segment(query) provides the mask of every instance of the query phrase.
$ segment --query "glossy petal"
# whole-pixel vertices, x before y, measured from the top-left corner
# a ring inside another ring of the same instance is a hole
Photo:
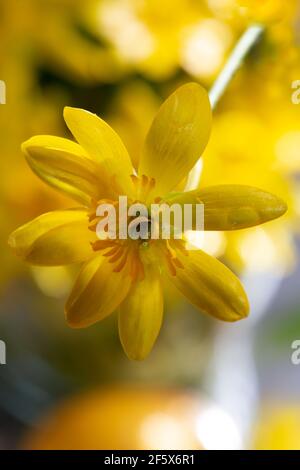
[[[198,191],[198,198],[204,203],[205,223],[205,230],[235,230],[259,225],[277,218],[283,215],[287,210],[286,203],[276,196],[268,192],[250,186],[234,185],[222,185],[218,186],[210,187]]]
[[[145,276],[144,280],[138,281],[134,286],[120,307],[119,320],[119,333],[121,342],[126,353],[129,358],[135,360],[143,360],[150,352],[160,331],[163,315],[163,296],[161,283],[157,269],[152,265],[144,266],[145,272]]]
[[[233,322],[241,319],[247,316],[249,311],[249,306],[246,294],[239,280],[227,267],[217,260],[199,249],[195,251],[189,251],[187,255],[182,254],[178,251],[177,255],[184,268],[176,268],[176,275],[170,277],[172,281],[182,294],[186,296],[188,300],[202,311],[218,319],[228,322]]]
[[[192,204],[195,208],[197,204],[204,203],[204,229],[210,231],[225,231],[241,229],[259,225],[282,216],[286,212],[287,207],[284,201],[272,194],[254,187],[241,185],[220,185],[183,193],[172,193],[163,200],[170,205],[175,204],[179,204],[184,208],[184,204]],[[193,211],[193,220],[195,223],[195,211]]]
[[[124,145],[119,137],[109,125],[96,115],[82,109],[66,107],[64,110],[64,118],[70,130],[78,142],[94,160],[100,163],[110,178],[110,185],[120,194],[129,195],[133,195],[133,185],[130,177],[133,173],[132,163]]]
[[[92,198],[99,199],[103,196],[109,197],[110,191],[108,178],[100,164],[90,158],[81,146],[69,140],[57,137],[49,136],[36,136],[25,142],[22,147],[29,165],[32,169],[42,180],[78,200],[84,204],[89,205]]]
[[[108,259],[101,256],[97,256],[87,263],[82,269],[73,288],[65,307],[66,317],[70,326],[74,328],[81,328],[86,327],[99,321],[111,314],[120,304],[124,299],[128,293],[131,286],[131,277],[123,271],[119,272],[113,272],[113,264],[109,263]]]
[[[85,210],[77,209],[70,209],[51,212],[42,215],[19,228],[10,235],[8,243],[15,253],[18,256],[30,263],[43,266],[57,266],[70,264],[83,261],[91,257],[93,253],[90,245],[91,233],[88,229],[88,215]]]
[[[154,178],[156,182],[155,194],[162,196],[171,190],[187,175],[201,155],[209,139],[212,118],[210,105],[207,92],[199,85],[195,83],[189,83],[176,90],[164,103],[158,112],[148,133],[142,153],[139,169],[139,174]]]

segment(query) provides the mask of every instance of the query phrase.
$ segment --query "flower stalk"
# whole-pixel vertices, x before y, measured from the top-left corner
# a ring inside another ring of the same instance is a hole
[[[224,67],[216,80],[209,93],[209,96],[212,109],[215,109],[234,76],[243,63],[244,60],[262,35],[264,30],[264,26],[260,24],[253,24],[246,30],[237,43],[229,57]],[[202,161],[200,157],[199,160],[189,174],[186,186],[184,191],[190,191],[196,189],[199,185],[202,167]]]

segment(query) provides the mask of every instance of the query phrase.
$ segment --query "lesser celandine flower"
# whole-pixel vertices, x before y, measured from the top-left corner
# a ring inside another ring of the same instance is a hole
[[[236,268],[249,268],[253,270],[279,269],[283,272],[291,270],[295,266],[296,248],[293,235],[299,228],[299,186],[296,179],[300,169],[299,148],[300,142],[299,121],[300,105],[293,104],[294,92],[298,92],[292,85],[295,78],[299,76],[299,52],[296,47],[296,33],[291,20],[282,22],[267,28],[267,34],[256,54],[249,59],[235,80],[233,89],[228,91],[223,102],[222,112],[214,119],[213,134],[203,159],[204,163],[201,178],[201,185],[210,185],[219,183],[257,185],[280,196],[288,203],[289,209],[288,215],[276,223],[246,231],[227,233],[223,241],[227,241],[226,256],[227,261]],[[235,139],[230,135],[235,128]],[[274,109],[281,110],[274,114]]]
[[[1,31],[1,41],[9,39],[12,44],[5,52],[11,54],[17,50],[19,62],[22,53],[30,65],[34,65],[38,62],[51,68],[57,73],[73,81],[90,83],[99,82],[110,82],[118,79],[124,68],[120,61],[110,49],[102,46],[89,39],[89,35],[81,32],[87,30],[84,19],[86,10],[93,4],[95,0],[88,0],[84,2],[77,0],[49,0],[45,1],[35,0],[29,0],[21,3],[17,0],[12,0],[8,2],[1,2],[1,15],[0,19]]]
[[[287,202],[289,207],[289,214],[281,220],[261,227],[256,227],[246,231],[226,232],[223,247],[227,261],[237,270],[250,269],[254,271],[260,271],[273,269],[288,270],[293,266],[295,260],[293,242],[291,235],[291,225],[295,216],[295,205],[293,193],[293,185],[279,167],[276,161],[276,143],[274,119],[271,112],[267,118],[259,116],[260,105],[258,88],[254,88],[256,95],[251,88],[252,108],[255,95],[257,109],[249,109],[246,103],[247,97],[241,95],[239,105],[232,104],[233,109],[224,111],[215,117],[211,139],[203,158],[203,168],[201,176],[201,185],[230,184],[257,185],[277,194]],[[284,148],[284,158],[289,160],[288,151]],[[235,128],[235,136],[233,139],[230,131]],[[284,123],[288,126],[292,124],[288,120]],[[266,106],[265,114],[270,108]],[[241,111],[242,106],[247,109]]]
[[[245,9],[245,13],[249,16],[249,18],[263,23],[267,23],[280,20],[284,16],[292,9],[296,9],[296,0],[290,0],[287,2],[284,0],[235,0],[238,5]]]
[[[117,201],[119,195],[126,195],[129,202],[138,201],[148,205],[159,198],[163,201],[181,204],[201,202],[205,205],[205,230],[232,230],[256,225],[278,217],[286,211],[286,205],[277,197],[258,189],[246,186],[218,186],[185,193],[171,193],[193,167],[207,144],[211,127],[211,110],[207,93],[199,84],[189,83],[176,90],[162,105],[151,126],[143,147],[138,169],[135,174],[129,155],[119,137],[107,124],[95,115],[80,109],[66,108],[64,115],[67,125],[79,143],[51,136],[34,137],[22,145],[28,162],[35,173],[52,186],[60,189],[82,203],[83,207],[47,213],[18,229],[10,236],[9,243],[17,255],[34,264],[53,266],[80,262],[84,264],[66,305],[67,322],[74,328],[86,327],[104,318],[119,307],[119,331],[122,344],[128,356],[133,359],[143,359],[150,351],[159,332],[163,313],[162,276],[168,276],[179,290],[199,309],[221,320],[232,322],[247,317],[249,308],[247,297],[237,277],[224,265],[201,250],[187,251],[183,240],[131,240],[99,240],[94,232],[97,219],[94,208],[103,201]]]
[[[103,390],[93,390],[68,399],[65,403],[54,408],[45,420],[44,416],[39,423],[24,436],[21,449],[40,450],[61,450],[73,450],[128,449],[152,449],[163,448],[200,450],[205,447],[201,437],[197,435],[197,428],[195,424],[195,415],[205,415],[207,411],[218,408],[195,394],[173,389],[163,389],[137,386],[125,387],[117,384],[112,387],[107,387]],[[123,428],[129,421],[131,426],[126,426],[126,433]],[[171,425],[173,432],[167,432]]]
[[[258,418],[259,418],[255,424],[253,440],[254,448],[258,450],[300,450],[299,424],[300,416],[300,408],[298,402],[284,403],[268,399],[267,403],[263,404],[262,409]]]
[[[149,0],[145,1],[135,0],[102,0],[98,5],[97,11],[92,11],[91,25],[97,20],[96,31],[113,47],[117,55],[128,65],[154,80],[163,80],[173,75],[180,66],[190,74],[207,80],[215,76],[221,67],[232,40],[231,28],[217,19],[211,18],[211,13],[205,0]]]
[[[117,132],[123,141],[130,155],[134,168],[138,168],[138,164],[140,156],[140,150],[143,144],[144,140],[153,118],[159,108],[161,101],[159,97],[147,83],[143,81],[134,80],[127,83],[119,89],[111,104],[107,118],[109,123]]]
[[[233,23],[237,27],[241,26],[245,21],[259,23],[268,27],[268,28],[276,23],[280,22],[288,17],[292,15],[295,17],[297,9],[297,0],[215,0],[208,0],[209,5],[215,15]]]

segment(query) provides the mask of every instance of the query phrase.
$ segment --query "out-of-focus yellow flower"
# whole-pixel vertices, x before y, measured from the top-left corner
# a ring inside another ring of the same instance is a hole
[[[184,70],[192,76],[207,81],[216,76],[221,69],[225,61],[226,56],[232,45],[234,36],[233,32],[229,25],[215,18],[207,18],[200,21],[196,24],[190,27],[185,33],[181,49],[180,64]]]
[[[297,7],[297,0],[289,0],[288,2],[284,0],[208,0],[208,3],[214,13],[219,16],[238,24],[238,20],[240,23],[247,22],[256,22],[268,25],[269,26],[277,22],[284,20],[292,15],[295,15]]]
[[[299,432],[300,412],[300,408],[299,404],[293,404],[285,406],[276,403],[270,405],[263,411],[255,428],[254,444],[254,448],[258,450],[300,450],[300,437]]]
[[[158,110],[161,103],[160,99],[154,92],[145,82],[135,80],[120,88],[111,104],[107,120],[114,129],[120,136],[129,152],[134,168],[138,168],[141,150],[148,130],[154,117]]]
[[[103,201],[117,202],[119,195],[127,195],[129,204],[138,201],[148,206],[159,198],[167,204],[197,204],[200,200],[205,206],[205,229],[210,230],[233,230],[257,225],[278,217],[286,211],[286,205],[275,196],[252,187],[224,185],[184,193],[172,192],[193,167],[208,142],[211,125],[211,109],[206,91],[199,85],[192,83],[178,88],[161,106],[146,137],[137,174],[134,174],[132,163],[126,149],[116,133],[103,121],[95,115],[80,109],[66,108],[64,115],[67,124],[79,144],[61,138],[45,136],[34,137],[22,145],[27,159],[34,172],[49,184],[72,196],[84,205],[80,208],[44,214],[11,234],[9,244],[18,256],[34,264],[55,266],[81,262],[85,263],[66,304],[66,313],[69,324],[77,328],[88,326],[106,317],[119,307],[119,331],[122,344],[128,356],[133,359],[143,359],[150,351],[160,330],[163,311],[161,276],[168,276],[182,294],[201,310],[223,321],[236,321],[248,315],[248,301],[240,282],[223,264],[200,250],[186,251],[184,240],[144,239],[97,239],[95,230],[100,219],[96,215],[96,207]]]
[[[269,226],[251,230],[246,233],[226,234],[228,244],[226,252],[227,259],[240,268],[251,265],[257,269],[269,269],[275,266],[288,270],[294,265],[296,257],[292,235],[299,230],[299,185],[296,177],[300,170],[300,164],[298,148],[300,143],[299,135],[300,105],[293,104],[292,95],[297,91],[291,87],[300,75],[299,62],[299,50],[296,44],[296,32],[290,19],[273,25],[266,30],[266,34],[255,52],[249,59],[234,81],[223,100],[220,114],[216,116],[213,135],[204,160],[204,164],[202,184],[217,184],[221,182],[233,183],[238,181],[247,184],[256,184],[267,190],[274,191],[288,202],[290,212],[284,219]],[[249,262],[257,259],[260,251],[261,263]],[[234,129],[235,139],[228,138]],[[252,247],[252,256],[246,255]],[[258,243],[264,250],[257,250]]]
[[[97,14],[93,11],[92,16],[98,19],[98,34],[103,35],[114,47],[117,54],[132,67],[153,79],[162,80],[172,75],[181,67],[194,77],[199,77],[207,80],[215,76],[223,64],[226,54],[232,43],[233,37],[231,27],[220,20],[211,16],[205,1],[193,0],[150,0],[146,1],[132,0],[103,0],[99,3]]]
[[[284,17],[292,11],[295,12],[296,2],[295,0],[290,0],[287,2],[284,0],[236,0],[236,3],[243,8],[245,13],[249,18],[249,19],[264,23],[267,23],[282,19]]]
[[[227,260],[233,265],[240,270],[246,267],[259,271],[272,268],[279,265],[284,269],[292,267],[295,257],[290,233],[293,218],[295,205],[293,189],[289,181],[281,171],[276,163],[275,142],[275,130],[269,121],[265,121],[247,107],[247,111],[225,111],[216,116],[211,139],[203,158],[203,169],[201,177],[201,186],[216,184],[235,184],[256,185],[268,191],[274,192],[288,202],[289,208],[289,214],[282,220],[266,226],[249,230],[226,234],[227,243],[224,247]]]
[[[0,289],[4,288],[11,279],[20,271],[21,265],[15,262],[15,258],[5,249],[7,237],[15,226],[23,223],[30,218],[37,216],[41,212],[50,210],[56,207],[66,207],[68,200],[54,191],[51,193],[32,173],[24,161],[20,159],[20,147],[19,142],[25,140],[34,133],[40,133],[44,127],[53,133],[61,132],[61,118],[58,111],[60,102],[60,95],[54,90],[42,91],[38,84],[32,68],[28,63],[26,54],[12,42],[10,37],[2,36],[0,43],[0,62],[1,78],[6,84],[6,104],[0,106],[0,127],[1,133],[0,152],[2,156],[0,160],[0,170],[2,177],[0,188],[0,199],[1,227],[0,244],[2,244],[1,257]],[[32,115],[32,119],[28,120],[28,115]],[[13,187],[18,188],[16,192]]]
[[[197,416],[203,414],[210,409],[208,404],[192,394],[169,389],[155,389],[139,387],[116,387],[104,389],[95,390],[70,399],[55,409],[48,418],[41,419],[38,431],[33,430],[27,433],[23,440],[23,448],[35,450],[65,449],[82,450],[119,449],[117,450],[136,449],[201,449],[203,444],[197,435]],[[208,439],[212,436],[207,431]]]
[[[28,61],[34,64],[43,65],[52,69],[55,74],[66,76],[73,81],[89,83],[102,81],[107,82],[113,81],[123,73],[123,66],[111,49],[103,47],[88,38],[88,34],[84,34],[80,29],[84,29],[84,12],[88,7],[88,2],[94,2],[90,0],[83,3],[79,0],[28,0],[24,3],[17,0],[12,0],[8,2],[1,2],[1,15],[0,22],[1,34],[6,40],[10,40],[13,44],[15,49],[19,48],[28,57]]]

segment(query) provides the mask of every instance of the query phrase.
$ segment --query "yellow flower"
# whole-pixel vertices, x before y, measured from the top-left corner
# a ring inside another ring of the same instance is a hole
[[[106,317],[119,307],[119,331],[122,344],[128,356],[133,359],[143,359],[150,351],[160,330],[163,312],[162,277],[169,277],[178,289],[199,309],[221,320],[232,322],[247,317],[249,308],[247,297],[238,279],[227,267],[201,250],[187,251],[183,240],[131,240],[99,240],[94,232],[97,221],[95,210],[102,200],[117,201],[119,195],[127,195],[129,201],[138,201],[148,205],[160,197],[163,201],[181,204],[201,202],[205,205],[205,229],[210,230],[232,230],[256,225],[278,217],[286,211],[286,205],[275,196],[252,187],[233,185],[208,188],[185,193],[171,193],[193,167],[207,144],[211,128],[211,110],[207,93],[199,84],[191,83],[178,88],[161,106],[148,132],[142,151],[137,174],[134,173],[129,155],[118,135],[103,121],[95,115],[81,109],[65,108],[64,117],[78,144],[65,139],[49,136],[34,137],[22,145],[28,162],[34,172],[46,182],[70,195],[83,204],[80,208],[47,213],[28,223],[11,234],[9,243],[17,255],[34,264],[53,266],[85,262],[66,305],[67,322],[74,328],[86,327]]]
[[[134,386],[123,386],[118,384],[111,387],[95,389],[70,398],[64,403],[56,407],[51,411],[51,415],[38,421],[33,429],[26,432],[21,444],[22,449],[47,450],[56,449],[68,450],[133,449],[192,449],[199,450],[205,447],[197,436],[195,422],[195,414],[202,416],[211,409],[212,404],[197,394],[193,394],[186,391],[179,391],[173,388],[163,389],[155,387],[132,385]],[[172,426],[172,432],[168,432]]]
[[[66,76],[69,80],[76,81],[81,84],[86,83],[109,82],[114,81],[123,75],[123,66],[113,52],[109,48],[104,47],[90,39],[88,34],[82,34],[81,30],[89,32],[85,22],[85,11],[95,2],[91,0],[84,2],[77,0],[49,0],[45,1],[35,0],[28,0],[22,4],[17,0],[12,0],[8,2],[1,2],[1,16],[0,20],[1,32],[1,41],[11,41],[13,51],[21,51],[27,57],[28,63],[34,65],[33,56],[37,62],[53,70],[55,74]],[[28,50],[30,54],[26,55]]]
[[[48,188],[32,174],[25,161],[20,161],[20,147],[19,143],[33,134],[39,133],[46,127],[50,133],[61,133],[61,117],[58,111],[61,96],[53,90],[42,91],[38,84],[37,78],[33,73],[33,69],[9,35],[1,35],[0,48],[0,62],[1,78],[6,84],[7,99],[5,105],[0,105],[0,124],[1,134],[0,153],[6,158],[1,158],[0,165],[1,180],[0,189],[0,199],[1,229],[0,239],[4,246],[8,237],[14,227],[33,217],[54,207],[67,207],[68,200],[60,194],[53,192],[49,192]],[[9,251],[3,250],[1,260],[0,291],[5,288],[12,279],[28,268],[20,264]],[[34,116],[28,121],[28,115]],[[17,186],[19,191],[14,191]]]
[[[269,112],[269,117],[261,118],[259,112],[261,108],[259,99],[255,102],[258,109],[250,109],[240,95],[240,104],[233,106],[231,100],[231,108],[216,115],[211,139],[203,158],[203,168],[201,179],[201,185],[230,184],[256,185],[277,194],[287,202],[289,207],[289,213],[284,219],[264,227],[243,231],[226,233],[225,242],[225,254],[227,262],[238,270],[249,269],[257,271],[278,268],[289,270],[294,264],[295,256],[291,234],[295,205],[291,182],[281,170],[276,162],[275,148],[277,139],[275,135],[275,126],[273,122],[271,103],[264,112]],[[248,97],[253,107],[254,94],[250,91],[252,100]],[[232,129],[235,129],[235,139],[232,138]],[[241,112],[241,107],[247,108]],[[255,95],[259,96],[259,89]],[[288,157],[286,150],[284,157]],[[287,127],[291,123],[287,121]]]
[[[233,85],[227,92],[222,103],[222,109],[216,113],[213,134],[203,160],[204,161],[201,184],[210,185],[219,183],[256,185],[280,196],[288,203],[289,213],[284,219],[265,227],[223,235],[223,253],[225,248],[226,261],[238,269],[265,270],[280,269],[283,273],[294,268],[297,257],[294,234],[299,228],[299,185],[296,179],[300,169],[299,151],[300,139],[299,127],[300,107],[292,103],[293,93],[298,91],[291,86],[300,76],[299,59],[296,37],[297,32],[291,17],[267,28],[265,36],[257,50],[248,60],[235,78]],[[232,129],[235,129],[235,139],[231,139]]]
[[[287,1],[283,0],[209,0],[210,6],[214,14],[218,17],[224,19],[234,25],[234,27],[239,29],[243,25],[253,22],[264,24],[268,27],[273,27],[276,23],[280,23],[291,17],[295,18],[297,14],[297,0],[291,0]]]
[[[91,9],[90,16],[90,28],[108,43],[120,59],[131,69],[135,69],[139,72],[155,80],[164,80],[175,74],[178,69],[182,68],[194,77],[210,80],[216,75],[223,65],[225,57],[233,42],[233,32],[231,27],[218,19],[213,17],[205,1],[193,0],[149,0],[145,1],[135,0],[101,0],[95,10]]]
[[[153,119],[161,103],[160,98],[147,83],[135,79],[120,87],[110,105],[110,110],[107,116],[108,123],[114,128],[121,138],[129,152],[134,168],[138,168],[140,153],[145,137]]]
[[[299,402],[290,402],[286,404],[273,401],[264,406],[254,429],[254,448],[258,450],[300,450],[299,426],[300,412]]]
[[[295,0],[289,0],[289,2],[282,0],[236,0],[236,3],[240,6],[245,9],[246,13],[250,19],[262,22],[263,23],[267,23],[279,20],[290,12],[292,8],[295,12],[296,6]]]

